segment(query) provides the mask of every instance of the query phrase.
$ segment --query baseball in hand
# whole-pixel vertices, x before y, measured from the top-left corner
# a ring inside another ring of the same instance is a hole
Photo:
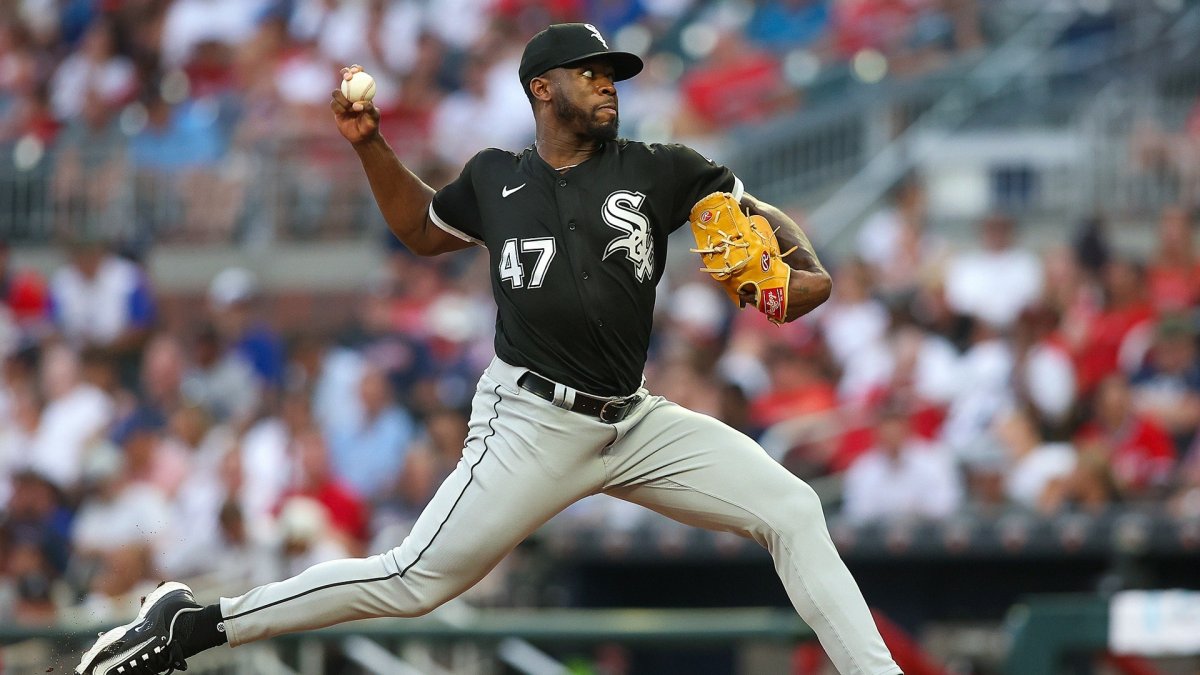
[[[346,98],[351,102],[370,101],[374,98],[376,91],[376,84],[372,76],[362,70],[353,74],[350,79],[343,79],[341,83],[341,91]]]

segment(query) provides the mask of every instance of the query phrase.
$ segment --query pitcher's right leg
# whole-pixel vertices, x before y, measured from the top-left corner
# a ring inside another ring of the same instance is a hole
[[[611,439],[599,424],[575,427],[570,420],[583,417],[559,409],[484,374],[474,400],[470,430],[463,458],[453,474],[444,482],[403,543],[391,551],[363,559],[339,560],[317,565],[291,579],[259,587],[239,597],[221,599],[221,612],[231,647],[285,633],[319,628],[351,620],[385,616],[408,617],[424,614],[472,586],[532,531],[574,501],[598,491],[604,480],[599,450]]]
[[[829,536],[819,498],[809,486],[781,466],[750,438],[712,418],[655,397],[642,417],[609,453],[613,479],[607,494],[640,504],[684,523],[754,538],[771,553],[778,574],[799,615],[813,628],[839,673],[846,675],[895,675],[900,672],[883,641],[862,594]]]

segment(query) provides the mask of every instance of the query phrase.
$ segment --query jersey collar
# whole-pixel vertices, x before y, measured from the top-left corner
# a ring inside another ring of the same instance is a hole
[[[527,151],[531,157],[530,161],[535,170],[545,171],[553,176],[564,176],[574,173],[594,163],[598,158],[609,153],[616,145],[617,141],[605,141],[598,150],[586,159],[572,166],[561,172],[557,170],[544,160],[537,151],[536,142],[527,147]]]

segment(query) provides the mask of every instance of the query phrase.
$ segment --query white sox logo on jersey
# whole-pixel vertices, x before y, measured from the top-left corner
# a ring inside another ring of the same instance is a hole
[[[636,279],[643,282],[652,278],[654,270],[654,252],[649,220],[639,209],[645,198],[643,193],[620,190],[612,192],[605,200],[602,215],[604,222],[609,226],[623,233],[608,243],[602,259],[606,259],[612,254],[618,251],[625,251],[627,259],[634,264],[634,274]]]

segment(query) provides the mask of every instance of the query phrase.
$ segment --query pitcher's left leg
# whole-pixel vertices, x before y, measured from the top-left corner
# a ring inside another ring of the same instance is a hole
[[[814,631],[839,672],[845,675],[893,675],[900,673],[877,629],[858,586],[838,554],[829,535],[818,498],[812,489],[769,457],[752,439],[708,416],[698,414],[655,396],[642,405],[651,406],[611,448],[608,494],[648,507],[683,523],[740,534],[753,538],[770,551],[777,571],[796,610]]]

